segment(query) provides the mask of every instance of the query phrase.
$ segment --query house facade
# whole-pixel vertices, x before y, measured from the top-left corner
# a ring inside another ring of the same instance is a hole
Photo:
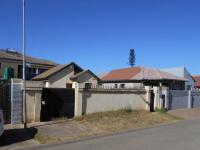
[[[33,80],[38,81],[43,81],[46,88],[74,88],[74,83],[78,83],[83,86],[82,87],[88,86],[88,84],[94,85],[96,85],[99,78],[93,73],[89,70],[84,70],[74,62],[71,62],[71,63],[64,65],[57,66],[33,78]]]
[[[185,89],[185,85],[186,79],[184,78],[179,77],[169,73],[162,71],[158,69],[142,67],[133,67],[129,68],[126,68],[113,70],[110,72],[106,74],[105,74],[101,77],[101,81],[98,83],[100,84],[106,88],[141,88],[145,86],[158,87],[167,87],[172,90],[183,90]]]
[[[185,83],[185,90],[193,90],[195,85],[195,81],[191,74],[189,72],[185,67],[178,67],[174,68],[169,68],[163,69],[161,70],[172,74],[179,77],[186,78],[187,80]]]
[[[100,81],[100,78],[95,75],[92,71],[88,70],[85,70],[71,77],[70,79],[74,82],[79,84],[79,88],[87,88],[96,87],[98,85],[98,81]]]
[[[23,66],[23,55],[20,53],[16,51],[12,50],[9,49],[5,50],[0,49],[0,79],[7,79],[6,75],[10,73],[7,72],[11,72],[9,76],[13,78],[22,78]],[[26,79],[29,80],[43,72],[51,68],[56,66],[57,64],[53,62],[46,60],[35,58],[28,56],[25,57],[26,61]]]

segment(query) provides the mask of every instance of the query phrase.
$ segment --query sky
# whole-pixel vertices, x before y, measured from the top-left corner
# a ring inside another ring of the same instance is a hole
[[[149,67],[164,68],[184,66],[188,69],[191,74],[200,74],[200,66],[198,62],[200,51],[200,0],[26,0],[26,46],[27,54],[35,57],[48,59],[56,62],[60,64],[65,64],[73,61],[80,65],[83,69],[89,69],[98,74],[103,73],[118,68],[128,67],[129,50],[134,47],[136,55],[136,66],[144,66]],[[22,51],[22,0],[0,0],[0,48],[9,48]]]

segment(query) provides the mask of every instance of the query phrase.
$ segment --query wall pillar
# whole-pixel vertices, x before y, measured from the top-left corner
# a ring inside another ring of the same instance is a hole
[[[146,103],[147,103],[145,108],[146,108],[147,111],[150,111],[150,106],[151,92],[151,86],[145,86],[146,92]]]
[[[191,91],[189,89],[188,94],[188,107],[189,109],[192,108],[192,102]]]
[[[167,86],[166,90],[165,101],[165,107],[168,111],[169,107],[169,88]]]
[[[165,107],[164,108],[168,109],[169,107],[169,88],[167,87],[162,87],[162,89],[161,94],[162,92],[161,98],[163,94],[165,97],[165,101],[164,103],[162,98],[162,102],[161,107],[162,107],[163,102]]]
[[[74,85],[75,93],[75,103],[74,112],[74,116],[77,117],[82,115],[82,99],[78,96],[80,96],[79,93],[79,84],[76,82],[74,82],[73,85]]]
[[[159,110],[161,107],[161,96],[160,87],[153,87],[155,96],[154,99],[154,109],[158,108]]]
[[[34,115],[35,120],[33,121],[37,122],[40,122],[40,117],[41,109],[41,105],[42,91],[40,90],[41,91],[37,91],[35,94],[35,117]]]

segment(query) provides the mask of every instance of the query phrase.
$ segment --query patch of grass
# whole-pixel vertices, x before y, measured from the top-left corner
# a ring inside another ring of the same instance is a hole
[[[164,123],[173,122],[179,120],[179,118],[177,118],[166,113],[162,111],[150,112],[143,110],[133,110],[126,108],[128,109],[123,109],[115,111],[101,112],[91,114],[79,117],[74,118],[74,120],[71,120],[80,132],[74,131],[73,130],[76,128],[72,128],[72,133],[67,133],[63,135],[56,134],[57,128],[55,128],[55,126],[48,125],[47,128],[49,130],[38,130],[38,132],[34,135],[34,139],[38,141],[41,144],[46,144],[55,143],[63,141],[72,141],[88,137],[90,137],[98,135],[104,135],[116,132],[124,131],[124,130],[148,127],[159,124]],[[51,131],[54,130],[52,135],[46,132]],[[59,129],[58,132],[63,131],[61,130],[66,130],[64,129]],[[71,130],[68,127],[67,130]],[[66,121],[66,125],[67,127],[67,123]]]
[[[83,123],[83,122],[95,127],[103,131],[108,132],[112,132],[124,130],[129,129],[137,128],[146,127],[158,124],[170,122],[177,120],[177,118],[175,118],[162,111],[154,112],[155,113],[148,112],[144,110],[137,110],[121,109],[123,110],[114,111],[102,112],[91,114],[84,116],[76,118],[74,119],[77,121]]]

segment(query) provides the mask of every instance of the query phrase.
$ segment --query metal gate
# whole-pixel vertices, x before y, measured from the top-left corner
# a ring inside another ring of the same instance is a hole
[[[42,92],[41,111],[41,121],[49,121],[56,118],[63,118],[61,117],[72,118],[74,115],[74,104],[75,100],[74,93],[74,89],[58,88],[44,88]]]
[[[172,91],[172,89],[169,93],[169,109],[174,110],[172,109],[187,108],[188,106],[188,91],[182,91],[176,90]]]

